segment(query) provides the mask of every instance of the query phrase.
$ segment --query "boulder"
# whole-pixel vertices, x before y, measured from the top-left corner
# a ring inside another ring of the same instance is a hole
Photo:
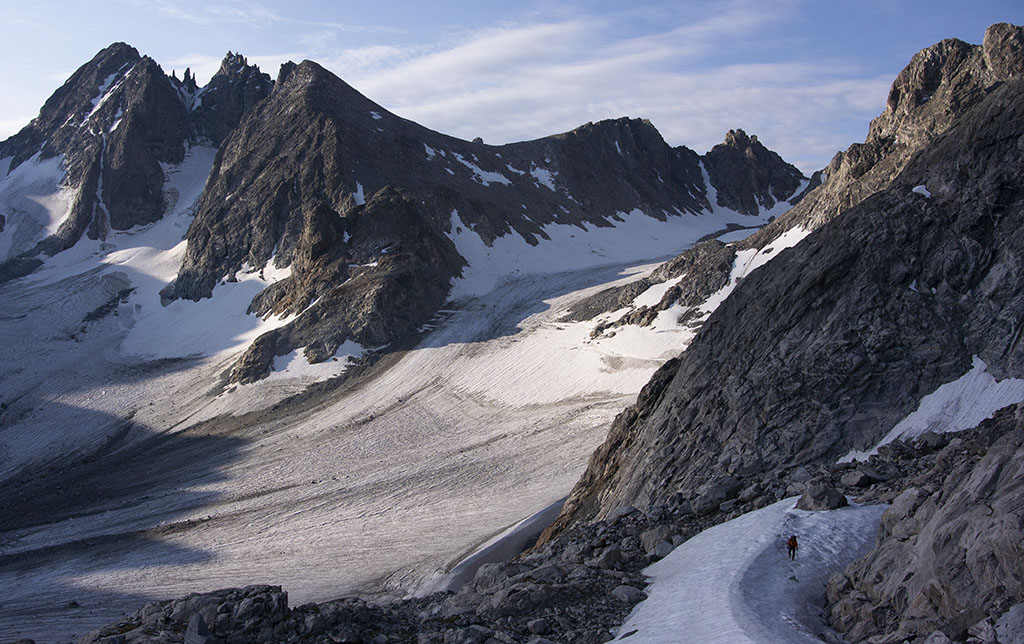
[[[213,644],[220,641],[210,635],[206,622],[200,613],[194,613],[189,621],[187,629],[184,636],[184,644]],[[125,637],[121,636],[123,642]]]
[[[533,619],[527,622],[527,627],[530,632],[537,635],[544,635],[550,633],[551,629],[547,621],[541,617],[536,619]]]
[[[640,539],[641,545],[645,553],[651,554],[660,542],[669,539],[672,533],[672,529],[666,525],[660,525],[646,531],[641,534]]]
[[[806,489],[795,506],[799,509],[815,511],[832,510],[848,505],[847,499],[840,490],[821,484],[815,484]]]
[[[647,598],[647,594],[633,586],[627,585],[619,585],[610,592],[612,596],[626,603],[633,604],[637,603]]]

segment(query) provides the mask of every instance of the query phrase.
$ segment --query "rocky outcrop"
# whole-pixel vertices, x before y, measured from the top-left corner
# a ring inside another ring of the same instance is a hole
[[[229,375],[232,381],[251,382],[267,376],[274,356],[286,354],[296,347],[303,347],[308,362],[321,362],[331,358],[342,344],[350,339],[368,348],[380,347],[412,333],[444,305],[451,280],[465,264],[452,242],[432,222],[420,203],[386,187],[343,219],[322,203],[317,210],[306,212],[302,235],[296,245],[291,276],[260,293],[253,302],[251,311],[257,314],[302,315],[292,323],[261,336],[250,346]]]
[[[784,202],[795,196],[804,178],[801,172],[783,160],[778,154],[767,149],[758,140],[756,136],[748,136],[743,129],[728,131],[723,143],[713,147],[702,159],[712,185],[717,190],[717,204],[745,214],[757,214],[761,209],[770,210],[779,202]]]
[[[241,120],[257,103],[271,93],[274,83],[270,76],[260,71],[256,65],[249,65],[244,55],[228,51],[217,72],[203,88],[196,88],[194,78],[190,86],[184,81],[182,86],[197,134],[218,147]]]
[[[1001,616],[1024,601],[1024,558],[1021,551],[1024,534],[1024,406],[1018,405],[1003,409],[974,432],[952,438],[949,443],[925,457],[931,467],[909,481],[885,512],[873,551],[830,579],[828,594],[832,623],[851,642],[921,642],[938,630],[949,641],[996,641],[992,639],[967,639],[985,631],[994,633]]]
[[[969,371],[973,355],[981,356],[998,378],[1024,375],[1024,354],[1016,339],[1024,306],[1019,259],[1023,254],[1020,168],[1024,162],[1024,79],[1000,76],[985,64],[986,55],[999,59],[996,42],[1017,42],[991,34],[1021,29],[994,26],[983,48],[948,40],[919,54],[897,80],[886,112],[874,122],[867,142],[836,157],[826,182],[791,211],[745,243],[766,246],[791,226],[806,224],[817,231],[743,280],[710,319],[674,367],[655,375],[657,395],[647,395],[614,421],[606,445],[596,452],[555,527],[593,519],[620,505],[658,503],[676,490],[695,490],[717,476],[776,476],[802,464],[821,463],[875,443],[926,394]]]

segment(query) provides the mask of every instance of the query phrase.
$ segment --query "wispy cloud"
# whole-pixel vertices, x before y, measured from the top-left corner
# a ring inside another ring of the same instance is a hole
[[[627,116],[649,117],[672,144],[686,144],[701,153],[722,139],[728,128],[745,128],[807,171],[822,166],[836,150],[852,142],[849,132],[837,131],[836,123],[856,114],[866,120],[880,110],[890,78],[860,77],[857,69],[838,61],[715,64],[741,40],[769,27],[785,15],[745,2],[737,2],[701,21],[667,26],[660,32],[632,38],[615,37],[615,24],[607,19],[579,17],[556,22],[510,25],[476,32],[461,42],[439,50],[419,53],[394,48],[353,50],[320,61],[379,103],[426,126],[465,138],[481,136],[492,144],[531,138],[572,128],[589,120]]]
[[[199,8],[194,8],[176,0],[127,0],[130,4],[149,9],[167,17],[202,25],[225,24],[241,24],[266,27],[278,24],[303,25],[344,32],[363,32],[386,33],[399,31],[388,26],[351,24],[335,21],[320,21],[303,18],[290,17],[260,4],[247,1],[204,5]]]
[[[867,120],[881,110],[890,78],[864,74],[857,66],[842,60],[799,61],[793,57],[800,47],[776,49],[771,60],[749,46],[780,30],[799,8],[798,0],[780,0],[769,5],[749,0],[704,5],[693,3],[624,9],[617,14],[596,16],[583,11],[552,11],[470,32],[444,31],[431,43],[421,39],[369,38],[366,47],[344,47],[340,32],[362,28],[335,22],[297,19],[257,4],[241,5],[230,0],[188,11],[176,0],[130,0],[179,19],[200,22],[286,23],[300,28],[288,53],[249,56],[273,77],[280,62],[310,58],[329,68],[386,108],[435,129],[467,139],[480,136],[492,144],[532,138],[573,128],[587,121],[626,116],[650,118],[672,145],[685,144],[701,153],[720,141],[729,128],[743,128],[807,171],[824,165],[835,151],[864,136]],[[216,71],[221,58],[192,54],[166,62],[172,68],[191,67],[202,83]],[[644,23],[640,30],[623,28],[632,21]],[[851,131],[850,122],[865,124],[861,130]]]

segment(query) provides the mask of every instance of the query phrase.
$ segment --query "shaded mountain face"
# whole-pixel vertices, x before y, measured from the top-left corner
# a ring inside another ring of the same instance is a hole
[[[230,379],[248,383],[268,375],[273,357],[301,348],[314,363],[328,358],[347,340],[369,348],[395,342],[426,321],[441,307],[452,278],[458,277],[464,264],[448,238],[461,226],[476,232],[488,246],[503,235],[518,235],[532,245],[547,237],[543,226],[557,224],[609,226],[636,209],[656,218],[694,216],[711,210],[699,156],[685,147],[671,148],[648,121],[629,119],[591,123],[564,134],[527,142],[495,146],[448,137],[391,114],[312,61],[283,66],[271,97],[257,105],[223,143],[189,232],[186,257],[176,280],[162,292],[167,300],[209,298],[218,283],[269,265],[291,269],[291,276],[253,301],[251,313],[301,317],[255,343],[232,372]],[[800,172],[757,144],[759,152],[774,165],[769,172],[756,157],[740,168],[725,162],[716,165],[711,178],[752,203],[775,203],[748,194],[755,186],[771,195],[793,195],[801,178]],[[392,218],[418,232],[388,228]],[[416,283],[394,279],[398,274],[418,276]]]
[[[1018,143],[1024,135],[1023,29],[1006,24],[990,27],[982,47],[946,40],[917,54],[895,82],[885,112],[873,122],[867,141],[838,155],[827,168],[825,182],[780,219],[737,246],[737,250],[769,248],[794,229],[815,231],[741,282],[710,318],[680,359],[665,366],[646,387],[635,406],[620,414],[552,530],[600,516],[621,505],[644,507],[678,492],[689,498],[728,476],[785,481],[796,466],[825,462],[876,443],[927,394],[967,372],[978,355],[996,378],[1024,375],[1024,353],[1018,340],[1024,303],[1020,258],[1024,252],[1021,170],[1024,154]],[[701,270],[732,266],[711,246],[691,252],[708,256]]]
[[[37,218],[21,212],[18,204],[6,203],[5,232],[13,240],[0,260],[6,260],[7,277],[33,269],[40,254],[53,254],[74,245],[84,234],[93,239],[104,239],[112,230],[123,230],[158,220],[166,210],[162,164],[179,164],[192,144],[216,144],[237,123],[243,113],[272,89],[271,79],[232,54],[207,86],[199,89],[186,71],[186,82],[165,75],[157,63],[121,42],[102,50],[78,71],[45,103],[38,117],[16,135],[0,144],[0,159],[10,158],[7,175],[19,170],[48,190],[63,190],[68,204],[62,220],[55,220],[49,231]]]
[[[728,131],[723,143],[715,146],[704,156],[704,163],[717,193],[717,204],[746,214],[756,214],[760,208],[771,209],[776,203],[786,201],[794,197],[804,178],[802,174],[775,153],[764,147],[755,136],[749,136],[741,129]]]

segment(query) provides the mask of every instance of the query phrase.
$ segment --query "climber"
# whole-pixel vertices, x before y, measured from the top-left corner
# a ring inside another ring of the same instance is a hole
[[[791,560],[795,560],[797,550],[799,546],[796,535],[791,535],[788,540],[786,544],[788,552],[789,557]]]

